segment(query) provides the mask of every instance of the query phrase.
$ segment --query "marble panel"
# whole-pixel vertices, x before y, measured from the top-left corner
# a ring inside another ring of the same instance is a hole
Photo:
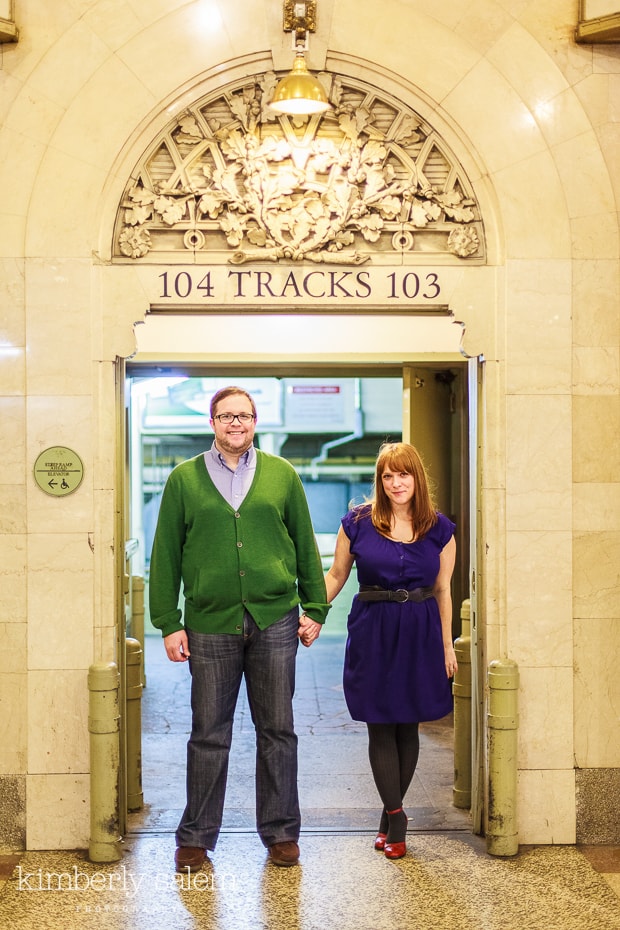
[[[147,26],[152,22],[166,16],[175,10],[186,5],[186,0],[150,0],[147,5],[136,3],[132,1],[132,6],[135,10],[137,15],[142,23]]]
[[[88,847],[90,831],[90,780],[88,774],[30,774],[27,779],[26,791],[27,805],[27,815],[26,820],[28,849],[83,849]]]
[[[2,672],[0,674],[0,707],[3,711],[0,715],[0,744],[2,748],[0,755],[0,774],[9,774],[25,773],[27,765],[27,719],[28,709],[27,676],[22,672]],[[11,627],[20,626],[11,623]]]
[[[0,346],[0,395],[5,403],[3,413],[14,418],[19,416],[19,404],[17,403],[25,392],[26,378],[26,350],[21,346]],[[4,475],[4,480],[8,477]]]
[[[505,336],[503,328],[505,316],[505,273],[503,267],[482,267],[468,270],[468,274],[464,275],[458,286],[450,297],[450,308],[456,320],[464,325],[462,344],[465,355],[471,357],[483,355],[487,361],[503,357],[505,345]]]
[[[28,613],[29,669],[86,668],[92,661],[93,559],[88,532],[74,535],[59,533],[29,536]]]
[[[593,69],[594,73],[613,74],[620,74],[620,59],[618,53],[617,45],[599,44],[592,47]],[[609,7],[611,10],[611,3]],[[613,6],[617,9],[616,5]]]
[[[578,532],[597,531],[615,531],[620,524],[620,482],[612,483],[578,483],[573,486],[573,522],[574,530]]]
[[[542,152],[495,173],[493,181],[501,209],[508,258],[523,259],[562,259],[569,257],[571,248],[570,227],[566,211],[566,198],[551,152]]]
[[[541,99],[538,103],[534,104],[533,111],[534,116],[549,145],[553,147],[569,139],[588,131],[591,127],[591,122],[588,117],[579,98],[571,88],[552,98]]]
[[[10,111],[15,99],[22,88],[23,84],[9,72],[9,69],[3,69],[3,79],[0,83],[0,125],[6,125],[7,116]]]
[[[520,665],[538,668],[557,666],[573,666],[571,565],[572,543],[571,533],[567,532],[523,533],[508,532],[506,538],[506,556],[508,583],[506,606],[508,630],[508,654]]]
[[[517,802],[519,838],[521,843],[532,844],[575,844],[576,835],[575,773],[572,767],[565,770],[520,770],[518,777]]]
[[[616,204],[620,199],[620,123],[615,122],[606,124],[597,130],[597,134],[609,173],[610,179],[613,188]]]
[[[137,348],[136,327],[144,324],[146,315],[150,305],[149,284],[149,276],[139,269],[128,266],[98,266],[95,271],[97,278],[97,290],[100,295],[103,332],[100,358],[113,361],[117,356],[126,358],[134,354]]]
[[[530,770],[560,770],[572,768],[574,763],[573,740],[573,667],[532,668],[519,665],[520,684],[518,701],[519,727],[519,768]],[[569,629],[563,632],[562,639],[568,639],[572,652],[572,635]]]
[[[2,213],[8,216],[27,217],[32,188],[45,150],[44,145],[16,131],[5,129],[0,136],[0,181],[3,193],[2,202]],[[22,250],[5,253],[9,255],[22,255]]]
[[[606,212],[598,215],[589,215],[571,218],[572,251],[574,260],[594,259],[599,260],[610,259],[617,260],[618,251],[620,244],[618,224],[616,214]]]
[[[570,418],[571,402],[568,396],[537,396],[516,395],[507,397],[506,442],[506,512],[507,524],[514,531],[538,530],[560,532],[571,528],[571,423]]]
[[[523,208],[523,192],[536,203],[538,190],[533,192],[530,186],[537,178],[534,168],[535,159],[546,149],[546,143],[534,119],[518,94],[487,60],[476,63],[458,82],[442,102],[444,108],[456,122],[466,130],[471,143],[479,153],[484,153],[484,161],[492,175],[523,161],[531,165],[527,183],[514,192]],[[546,212],[542,210],[536,214],[542,219]],[[480,100],[484,100],[484,107],[480,106]]]
[[[576,395],[573,401],[573,473],[575,482],[616,482],[620,473],[620,396],[616,395],[582,396]]]
[[[28,83],[34,90],[44,95],[55,105],[64,109],[68,108],[88,77],[98,70],[111,52],[106,44],[100,40],[80,17],[73,23],[68,23],[39,62],[37,66],[29,76]]]
[[[355,0],[339,0],[334,5],[329,41],[330,49],[345,51],[362,59],[377,61],[377,48],[389,48],[389,66],[394,74],[403,75],[411,82],[424,90],[429,99],[442,101],[459,82],[474,69],[480,57],[480,53],[437,21],[434,11],[427,17],[411,4],[396,3],[383,6],[381,16],[375,18],[372,29],[368,29],[367,22],[359,14],[359,3]]]
[[[617,395],[620,391],[620,349],[616,347],[597,347],[577,347],[573,353],[573,383],[574,393],[580,395]]]
[[[507,286],[509,292],[506,327],[507,351],[507,378],[506,388],[509,393],[569,393],[571,385],[571,267],[568,261],[512,261],[508,263]]]
[[[592,56],[589,47],[579,45],[573,41],[574,31],[576,23],[575,9],[563,0],[548,0],[543,4],[526,3],[523,10],[518,13],[517,17],[523,27],[527,28],[564,76],[569,84],[573,85],[589,76],[592,71]],[[513,11],[513,4],[508,0],[502,0],[502,4]]]
[[[0,259],[0,348],[17,348],[25,345],[25,322],[24,318],[25,290],[24,263],[22,259],[9,257]]]
[[[32,150],[27,163],[33,161],[33,157],[39,153],[36,161],[40,160],[40,153],[49,142],[50,137],[58,124],[64,112],[64,107],[56,103],[44,92],[35,89],[31,84],[27,82],[17,93],[7,114],[5,125],[23,139],[24,145],[28,144]]]
[[[4,255],[23,255],[26,232],[27,221],[25,216],[19,215],[8,215],[2,211],[0,206],[0,253]]]
[[[92,399],[85,396],[33,396],[28,399],[28,416],[30,441],[27,450],[29,474],[39,454],[46,449],[55,446],[64,446],[76,452],[81,458],[84,468],[84,476],[81,484],[74,492],[64,497],[56,497],[46,494],[35,483],[33,478],[29,478],[27,501],[29,531],[33,533],[55,532],[58,526],[58,515],[62,514],[62,527],[64,532],[85,534],[93,528],[92,419]]]
[[[608,107],[609,107],[608,118],[611,122],[617,123],[620,122],[620,74],[614,74],[609,76]]]
[[[617,569],[620,564],[620,533],[617,529],[613,531],[575,533],[573,555],[573,610],[575,618],[620,618],[620,577]]]
[[[58,256],[73,256],[90,259],[97,229],[96,214],[100,193],[105,186],[107,173],[82,161],[78,154],[71,156],[49,147],[42,161],[34,184],[29,211],[26,239],[27,253],[54,262]],[[70,179],[65,183],[58,183],[61,178]]]
[[[277,46],[278,38],[282,38],[287,54],[285,67],[292,67],[293,57],[290,34],[284,32],[282,28],[282,8],[277,4],[265,3],[260,6],[253,4],[248,8],[247,0],[219,0],[199,12],[201,28],[213,31],[220,30],[234,46],[236,56]],[[308,55],[309,67],[314,71],[324,68],[324,55],[329,39],[333,4],[328,0],[322,0],[317,6],[317,31],[310,37]]]
[[[594,130],[554,146],[554,162],[560,175],[565,192],[569,215],[573,217],[578,217],[605,214],[614,200],[614,193],[610,181],[609,171],[598,139]]]
[[[8,534],[0,535],[0,614],[5,622],[19,624],[27,619],[27,535],[23,534]]]
[[[595,127],[599,126],[614,118],[614,99],[618,99],[613,92],[613,78],[604,74],[591,74],[575,84],[573,88],[575,93],[579,98],[591,123]]]
[[[157,102],[126,64],[114,56],[104,63],[81,88],[51,139],[51,145],[70,156],[100,167],[103,172],[107,172],[125,143],[128,132],[141,123],[145,114],[151,111]],[[95,189],[94,193],[99,196],[99,191]]]
[[[19,397],[3,396],[0,392],[0,421],[2,425],[3,455],[2,484],[18,484],[24,480],[25,450],[25,397]],[[3,352],[0,347],[0,371],[2,371]]]
[[[3,654],[2,665],[2,672],[9,674],[20,674],[25,672],[27,668],[27,623],[23,621],[18,622],[15,618],[7,617],[2,612],[0,624],[0,640]]]
[[[518,22],[513,22],[510,28],[503,32],[496,43],[487,53],[487,58],[509,83],[527,105],[530,111],[537,115],[537,108],[560,96],[567,88],[566,79],[555,66],[537,39]],[[581,132],[586,128],[580,124]]]
[[[21,483],[13,485],[0,484],[0,536],[5,534],[10,538],[15,539],[25,533],[27,529],[26,514],[26,487]]]
[[[620,740],[619,733],[620,711],[620,678],[617,673],[620,656],[620,627],[617,617],[604,619],[575,620],[575,654],[577,658],[574,678],[575,706],[575,763],[578,768],[620,768]]]
[[[116,366],[111,362],[97,365],[96,373],[98,378],[94,400],[96,406],[94,417],[96,423],[93,434],[93,484],[96,495],[101,489],[112,490],[116,487],[117,448],[116,450],[118,419],[116,388]],[[110,513],[115,513],[113,505]]]
[[[89,395],[92,390],[90,315],[84,312],[90,303],[90,271],[87,263],[61,260],[50,262],[29,260],[26,269],[28,340],[27,382],[29,395],[52,394]]]
[[[12,75],[21,82],[27,82],[37,68],[45,59],[50,50],[64,33],[71,28],[79,14],[73,4],[65,4],[55,7],[37,2],[36,11],[31,11],[28,16],[28,28],[20,30],[19,41],[13,50],[18,54],[10,55],[5,51],[3,55],[3,68],[6,61]],[[58,74],[62,73],[62,63]]]
[[[116,54],[140,79],[145,88],[158,100],[165,98],[173,91],[220,62],[231,60],[236,54],[229,35],[221,28],[212,28],[210,17],[214,9],[201,4],[181,4],[178,9],[151,21],[146,28],[117,50]],[[245,53],[255,52],[257,47],[269,45],[267,35],[261,42],[258,36]]]
[[[30,671],[28,678],[28,768],[30,774],[84,773],[89,771],[89,746],[88,713],[89,697],[87,681],[87,668],[81,669],[55,669]]]
[[[573,261],[573,339],[576,346],[610,346],[617,347],[620,342],[620,267],[617,259],[599,260],[593,259]]]
[[[100,0],[97,4],[82,13],[82,18],[96,36],[112,51],[116,51],[143,29],[145,19],[148,14],[147,8],[141,9],[142,19],[138,14],[138,10],[134,9],[130,3],[120,3],[116,0]],[[148,9],[154,16],[157,3],[150,3]],[[173,4],[168,4],[167,9],[171,9]]]
[[[489,4],[487,0],[471,0],[464,9],[461,5],[433,4],[435,16],[443,21],[457,34],[479,51],[484,54],[492,47],[496,47],[501,38],[514,23],[514,15],[503,9],[497,4]],[[446,5],[450,10],[452,15],[446,16]]]

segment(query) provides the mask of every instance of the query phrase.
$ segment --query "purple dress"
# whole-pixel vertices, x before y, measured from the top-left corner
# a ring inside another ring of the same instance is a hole
[[[452,697],[450,681],[446,675],[440,615],[435,597],[420,602],[362,601],[355,595],[349,616],[343,680],[345,697],[352,719],[372,723],[409,723],[439,719],[452,711]],[[359,585],[375,585],[390,589],[432,587],[439,571],[440,553],[454,533],[455,526],[444,514],[438,514],[438,521],[422,539],[412,543],[403,543],[385,538],[373,527],[367,505],[344,515],[342,522],[356,565]],[[360,510],[368,512],[360,519],[355,519]]]

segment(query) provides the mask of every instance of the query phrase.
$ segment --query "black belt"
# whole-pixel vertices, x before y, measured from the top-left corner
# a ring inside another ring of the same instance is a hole
[[[385,589],[375,586],[360,585],[359,590],[358,599],[366,601],[389,601],[401,603],[409,601],[420,602],[433,597],[433,589],[430,587],[419,587],[412,590],[401,589],[393,590]]]

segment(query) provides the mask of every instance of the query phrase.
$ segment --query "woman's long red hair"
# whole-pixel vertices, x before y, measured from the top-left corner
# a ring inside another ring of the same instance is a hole
[[[389,536],[391,531],[392,505],[385,492],[382,479],[384,472],[402,472],[413,475],[414,480],[414,493],[410,505],[410,511],[414,536],[418,538],[423,537],[437,521],[437,511],[427,473],[419,453],[413,445],[406,443],[385,443],[380,449],[376,463],[372,497],[369,502],[371,520],[378,531],[384,535]],[[368,512],[368,505],[361,508],[360,516]]]

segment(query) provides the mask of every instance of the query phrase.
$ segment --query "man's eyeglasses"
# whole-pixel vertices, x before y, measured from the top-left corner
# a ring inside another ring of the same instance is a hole
[[[248,424],[256,418],[253,414],[243,413],[236,415],[228,413],[216,415],[212,419],[219,420],[223,425],[228,425],[233,423],[236,418],[240,424]]]

